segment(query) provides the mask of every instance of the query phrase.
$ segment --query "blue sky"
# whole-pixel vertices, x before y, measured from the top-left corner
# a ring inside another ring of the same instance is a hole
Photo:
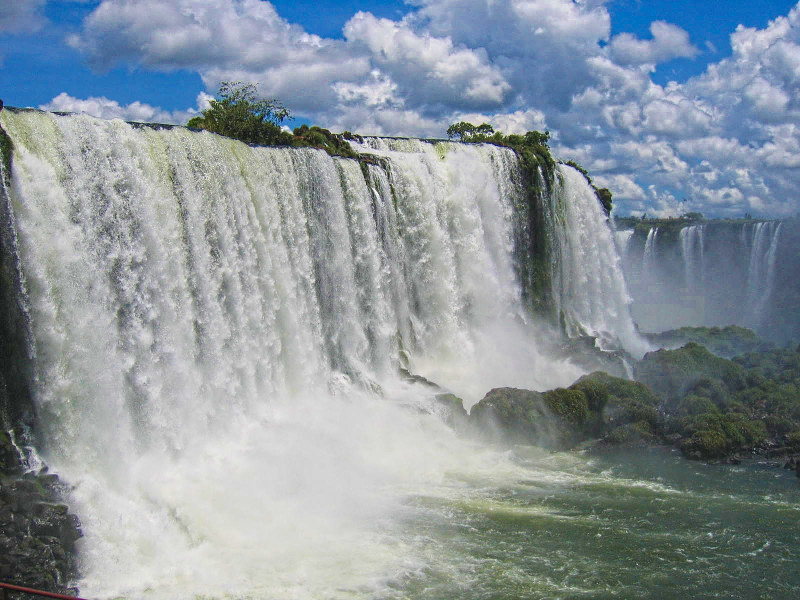
[[[222,80],[256,81],[263,95],[280,98],[301,121],[366,133],[441,137],[448,124],[457,120],[488,121],[506,132],[549,128],[556,154],[587,166],[598,183],[613,190],[619,213],[678,214],[689,209],[719,216],[787,216],[800,211],[800,12],[793,1],[503,0],[386,0],[337,2],[237,0],[0,0],[0,95],[7,104],[88,113],[105,118],[183,122],[201,109]]]

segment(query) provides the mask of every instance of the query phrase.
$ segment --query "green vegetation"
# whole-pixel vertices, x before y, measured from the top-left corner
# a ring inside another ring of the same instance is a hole
[[[313,147],[326,150],[330,155],[351,158],[358,158],[359,155],[351,148],[344,135],[335,135],[328,130],[315,126],[308,127],[306,124],[294,129],[293,134],[292,146],[299,147]]]
[[[459,122],[451,125],[447,130],[448,138],[467,143],[488,143],[513,148],[520,157],[524,168],[528,173],[528,181],[536,181],[533,173],[537,168],[541,168],[548,178],[552,178],[555,171],[555,161],[552,156],[549,148],[550,132],[529,131],[523,135],[515,134],[505,135],[501,132],[494,129],[492,125],[485,123],[476,126],[467,122]],[[612,207],[612,193],[606,188],[598,189],[592,182],[587,170],[572,160],[565,163],[582,173],[594,190],[606,214],[610,214]]]
[[[722,357],[729,358],[759,349],[764,350],[769,349],[770,345],[762,341],[752,330],[737,326],[727,326],[723,328],[715,327],[685,327],[659,333],[643,334],[649,341],[659,347],[668,349],[680,347],[690,342],[694,342],[704,346],[713,353]]]
[[[661,441],[678,447],[687,457],[695,459],[724,459],[740,453],[778,447],[783,453],[800,452],[800,348],[752,352],[730,360],[716,356],[695,342],[676,350],[661,350],[647,354],[635,367],[636,381],[616,377],[600,371],[582,377],[569,387],[540,392],[507,388],[493,390],[471,410],[469,421],[478,427],[500,433],[503,437],[553,448],[567,448],[585,440],[596,439],[607,445]]]
[[[280,124],[291,116],[289,110],[275,99],[264,99],[259,97],[256,86],[249,83],[225,81],[221,83],[218,94],[219,98],[210,101],[210,107],[202,112],[201,116],[194,117],[187,123],[187,127],[202,129],[254,145],[274,146],[310,147],[323,149],[332,155],[353,158],[359,157],[352,149],[344,136],[338,136],[321,127],[302,125],[290,133],[281,128]]]
[[[603,372],[596,372],[579,378],[570,388],[581,392],[586,396],[590,406],[595,415],[594,434],[610,442],[630,441],[637,439],[653,437],[658,428],[658,408],[659,400],[648,387],[641,383],[613,376]]]
[[[690,343],[678,350],[661,350],[647,355],[636,367],[636,377],[654,389],[661,397],[667,438],[680,447],[687,456],[700,459],[719,458],[756,447],[769,439],[776,445],[790,444],[787,434],[800,429],[800,353],[792,349],[752,352],[731,360],[716,357],[696,343]]]
[[[250,144],[265,145],[291,145],[291,135],[281,129],[280,123],[291,116],[289,110],[275,99],[264,99],[259,97],[256,86],[248,83],[223,81],[220,86],[217,99],[211,100],[209,108],[203,111],[201,116],[194,117],[187,123],[188,127],[203,129]]]
[[[744,371],[739,365],[710,353],[705,347],[695,343],[690,343],[677,350],[661,350],[649,353],[635,366],[635,379],[645,384],[660,396],[668,412],[673,412],[682,398],[700,381],[706,379],[716,379],[722,381],[730,393],[740,390],[745,386]]]
[[[515,134],[505,135],[501,132],[494,129],[490,124],[486,123],[477,126],[466,122],[460,122],[451,125],[447,130],[448,138],[467,143],[490,143],[496,145],[510,147],[518,153],[525,169],[535,169],[540,166],[551,178],[555,168],[555,162],[551,155],[548,143],[550,138],[550,132],[529,131],[523,135]]]
[[[10,138],[2,127],[0,125],[0,158],[2,159],[3,173],[3,178],[6,185],[10,185],[10,181],[13,155],[13,144]]]
[[[510,388],[494,389],[472,408],[469,418],[471,422],[484,430],[500,432],[506,437],[548,447],[567,448],[587,439],[603,437],[612,442],[631,441],[635,439],[652,439],[658,428],[658,398],[643,384],[612,376],[602,372],[596,372],[581,378],[568,388],[559,388],[542,393]]]

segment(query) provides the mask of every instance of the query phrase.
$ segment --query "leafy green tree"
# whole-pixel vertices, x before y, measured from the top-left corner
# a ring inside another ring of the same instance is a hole
[[[448,139],[457,139],[465,142],[470,140],[476,134],[477,127],[467,122],[460,122],[450,125],[447,130]]]
[[[291,116],[289,110],[275,99],[264,99],[259,96],[255,85],[250,83],[223,81],[220,86],[217,99],[211,100],[209,108],[203,111],[200,116],[194,117],[187,123],[188,127],[203,129],[252,144],[267,145],[292,145],[292,135],[281,130],[280,123]]]

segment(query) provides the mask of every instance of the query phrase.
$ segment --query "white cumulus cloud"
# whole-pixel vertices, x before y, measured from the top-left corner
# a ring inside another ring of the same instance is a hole
[[[714,214],[731,214],[755,207],[777,217],[797,211],[800,194],[800,47],[800,8],[759,28],[740,27],[731,33],[732,54],[708,65],[700,76],[662,86],[653,81],[653,70],[668,60],[697,57],[699,51],[683,28],[661,20],[651,23],[649,40],[624,32],[611,37],[610,0],[409,0],[407,14],[393,21],[364,12],[355,13],[345,26],[342,39],[327,39],[307,32],[283,18],[269,1],[253,0],[102,0],[69,41],[94,68],[189,69],[200,73],[208,91],[214,91],[222,80],[254,82],[264,96],[277,97],[296,113],[329,127],[374,134],[441,136],[453,121],[489,122],[505,132],[550,128],[555,151],[590,168],[594,178],[615,190],[620,214],[632,210],[661,214],[685,209],[684,197],[698,204],[691,209]],[[67,99],[58,106],[87,102],[86,112],[143,120],[169,120],[158,109],[142,103],[122,107],[107,99]]]

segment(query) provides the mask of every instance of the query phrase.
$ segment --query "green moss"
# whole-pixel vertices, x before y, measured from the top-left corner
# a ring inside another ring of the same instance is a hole
[[[716,379],[722,381],[729,391],[733,392],[744,388],[746,384],[743,369],[734,362],[715,356],[702,346],[695,343],[690,343],[682,348],[675,350],[661,350],[647,354],[635,367],[635,378],[654,390],[665,401],[667,410],[672,412],[679,400],[702,379]]]
[[[576,389],[583,389],[588,385],[593,385],[602,386],[610,397],[629,400],[653,407],[659,406],[659,398],[645,385],[637,381],[633,381],[613,376],[601,371],[598,371],[588,375],[581,377],[572,387]]]
[[[718,458],[728,453],[751,448],[765,439],[767,432],[765,425],[762,421],[751,420],[745,415],[733,413],[723,414],[715,411],[681,419],[681,435],[685,438],[681,445],[681,449],[689,455],[701,458]]]
[[[790,433],[786,436],[787,444],[796,450],[800,451],[800,429]]]
[[[3,173],[3,179],[6,186],[10,185],[13,155],[13,143],[11,139],[0,125],[0,158],[2,159]]]
[[[653,441],[655,437],[651,424],[645,421],[636,421],[638,422],[626,423],[615,428],[602,439],[607,443],[612,444],[622,444],[642,441],[649,442]]]
[[[544,393],[543,398],[545,403],[553,414],[567,422],[574,425],[582,425],[590,418],[590,411],[587,396],[581,391],[574,389],[557,388]]]
[[[719,413],[718,407],[709,398],[690,394],[682,399],[678,405],[676,413],[678,417],[686,417],[695,416],[706,413]]]
[[[681,445],[681,449],[687,456],[706,459],[709,458],[720,458],[726,455],[728,451],[728,443],[724,435],[720,431],[714,430],[702,430],[693,434],[691,438],[684,441]]]
[[[703,345],[711,352],[722,357],[729,358],[762,348],[767,348],[769,345],[761,340],[752,330],[737,326],[728,326],[723,328],[715,327],[685,327],[654,334],[645,334],[646,338],[654,344],[663,348],[674,348],[693,342]]]
[[[581,392],[586,396],[588,405],[590,411],[599,413],[603,410],[607,403],[610,395],[607,384],[603,381],[597,380],[600,378],[589,376],[584,376],[571,386],[570,389],[576,390]]]

